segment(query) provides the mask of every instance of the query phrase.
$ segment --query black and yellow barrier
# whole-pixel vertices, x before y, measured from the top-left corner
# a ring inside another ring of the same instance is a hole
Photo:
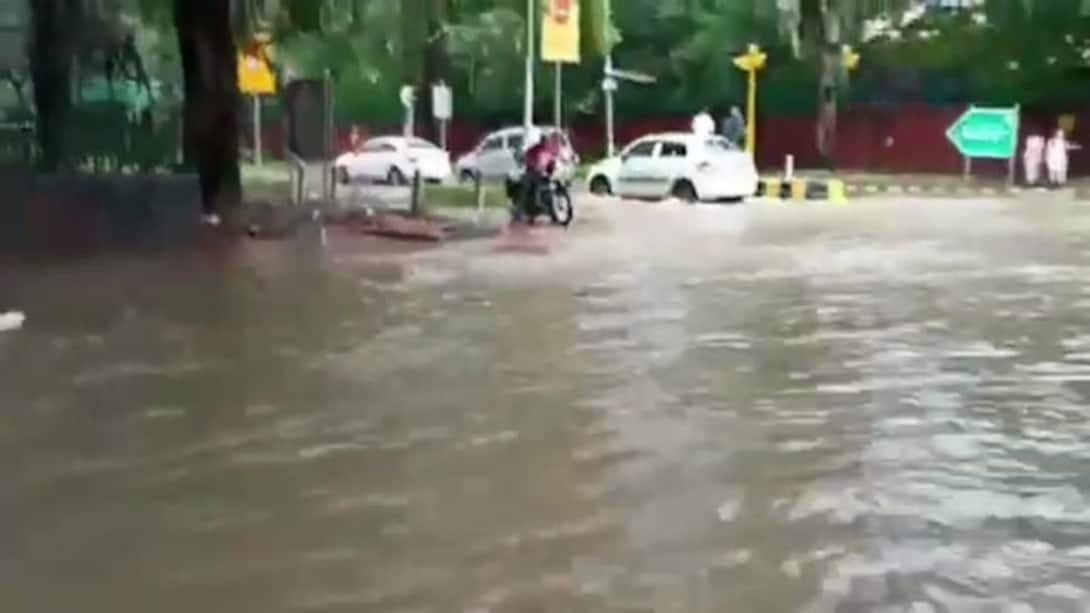
[[[784,179],[772,177],[759,180],[757,195],[771,198],[796,201],[815,200],[821,200],[838,203],[846,202],[846,189],[843,181],[838,179],[810,179],[802,178]]]

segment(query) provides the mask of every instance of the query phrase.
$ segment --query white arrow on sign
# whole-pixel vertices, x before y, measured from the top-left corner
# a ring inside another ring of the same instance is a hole
[[[655,76],[645,73],[634,71],[618,69],[607,70],[606,76],[621,80],[644,84],[649,84],[654,83],[658,80]]]

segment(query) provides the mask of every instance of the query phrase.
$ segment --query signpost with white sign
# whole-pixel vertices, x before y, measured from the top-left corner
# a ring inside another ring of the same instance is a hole
[[[416,99],[416,94],[414,88],[408,84],[400,88],[399,97],[405,112],[403,124],[403,134],[406,138],[411,137],[415,134],[414,117],[414,110]]]
[[[239,91],[243,94],[253,96],[253,132],[254,164],[260,166],[262,163],[262,143],[261,96],[274,94],[277,90],[277,84],[270,57],[272,51],[267,35],[257,35],[244,51],[240,53],[237,66]]]
[[[451,88],[442,81],[432,85],[432,110],[434,118],[440,123],[440,146],[443,150],[447,150],[447,142],[448,126],[453,114],[453,104]]]
[[[1013,107],[970,107],[947,131],[946,136],[964,158],[966,179],[971,174],[972,158],[1008,160],[1008,181],[1013,184],[1014,176],[1014,164],[1017,153],[1019,136],[1020,112],[1018,105]]]

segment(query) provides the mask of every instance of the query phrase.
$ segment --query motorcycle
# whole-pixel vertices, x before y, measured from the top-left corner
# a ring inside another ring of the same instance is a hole
[[[547,215],[554,224],[566,227],[570,225],[574,217],[574,207],[570,193],[570,187],[567,181],[552,177],[545,181],[536,191],[536,196],[524,205],[522,201],[522,185],[520,180],[507,179],[507,194],[510,204],[510,209],[513,220],[524,220],[533,226],[538,217]]]
[[[510,205],[511,216],[514,221],[524,220],[531,225],[536,222],[536,218],[547,214],[554,224],[566,227],[570,225],[574,217],[574,207],[570,192],[570,180],[559,177],[561,173],[553,172],[547,180],[543,181],[536,191],[536,195],[525,207],[522,202],[522,180],[520,176],[508,175],[506,182],[506,192]],[[524,157],[520,155],[516,157],[519,165],[525,173]]]

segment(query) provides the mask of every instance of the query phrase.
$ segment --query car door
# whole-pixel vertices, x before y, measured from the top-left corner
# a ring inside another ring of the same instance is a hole
[[[378,178],[375,172],[375,168],[377,165],[377,157],[385,142],[380,140],[372,140],[364,143],[352,161],[352,171],[353,176],[371,180]]]
[[[662,197],[668,195],[678,179],[685,176],[689,162],[689,148],[686,142],[679,140],[663,141],[651,164],[652,169],[649,181],[649,188],[654,190],[654,196]]]
[[[505,144],[506,156],[503,162],[504,167],[502,173],[505,176],[510,176],[518,173],[521,165],[520,162],[523,151],[524,151],[525,141],[522,131],[516,131],[508,134],[505,139]]]
[[[391,142],[385,141],[377,144],[373,151],[369,152],[364,165],[364,171],[367,177],[376,180],[385,180],[387,177],[392,167],[397,166],[397,147]]]
[[[494,179],[503,176],[506,164],[507,154],[504,137],[500,135],[491,135],[481,143],[478,154],[478,170],[482,178]]]
[[[646,140],[635,143],[627,148],[621,155],[621,164],[617,180],[617,194],[623,197],[648,197],[654,195],[653,174],[653,163],[654,157],[659,147],[659,142],[655,140]]]

